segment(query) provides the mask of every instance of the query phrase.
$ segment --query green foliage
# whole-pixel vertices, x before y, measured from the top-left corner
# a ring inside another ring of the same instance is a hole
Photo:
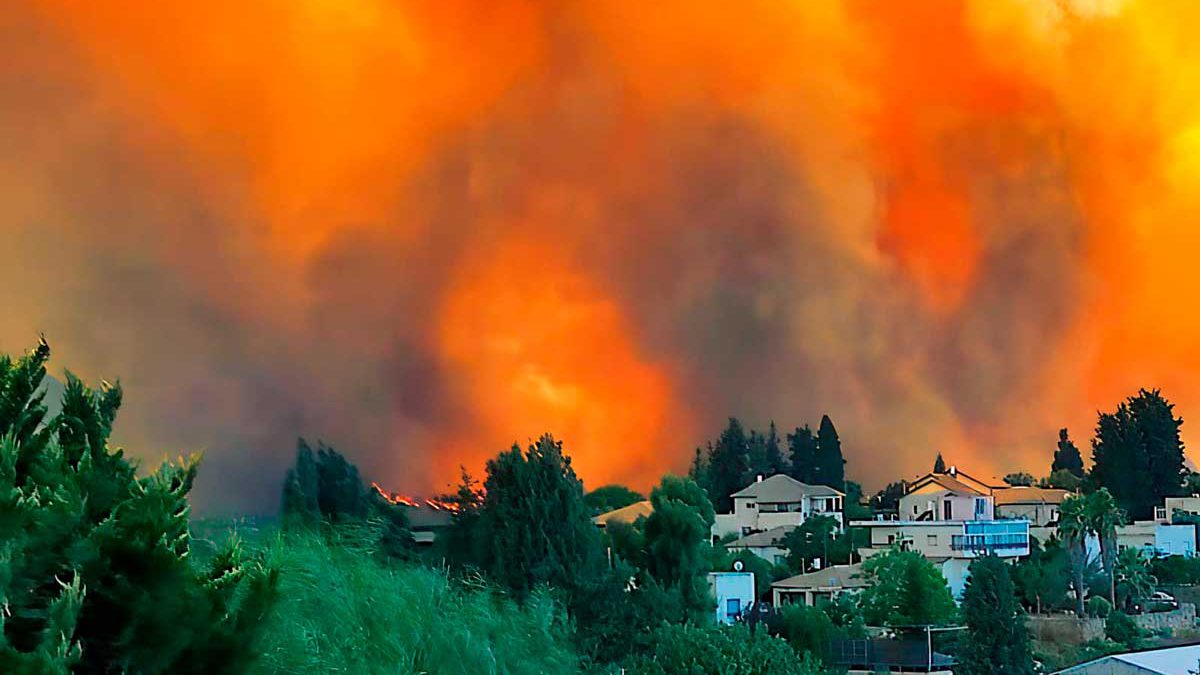
[[[1102,596],[1093,596],[1087,600],[1086,607],[1087,616],[1095,618],[1102,618],[1107,617],[1113,608],[1111,603],[1107,599]]]
[[[1084,601],[1086,591],[1084,572],[1088,564],[1086,544],[1090,529],[1086,498],[1082,496],[1068,496],[1060,505],[1059,531],[1071,565],[1072,583],[1075,593],[1075,610],[1078,617],[1083,617],[1085,612]]]
[[[772,634],[785,639],[798,654],[817,660],[827,659],[830,640],[844,636],[827,614],[821,608],[792,603],[785,605],[779,610],[771,625]]]
[[[1181,419],[1174,416],[1173,407],[1158,390],[1144,390],[1122,402],[1114,413],[1100,413],[1093,445],[1093,468],[1090,476],[1095,486],[1108,488],[1122,509],[1135,519],[1143,519],[1152,516],[1154,506],[1162,504],[1164,497],[1180,495],[1185,474],[1183,446],[1180,436]]]
[[[1098,538],[1103,566],[1109,585],[1110,600],[1116,606],[1115,572],[1116,568],[1116,527],[1124,522],[1124,514],[1111,494],[1105,487],[1085,496],[1085,515],[1089,528]]]
[[[826,485],[840,491],[844,491],[845,479],[845,461],[842,453],[840,440],[837,431],[828,415],[823,415],[817,432],[817,447],[815,463],[814,484]]]
[[[1054,455],[1051,467],[1051,474],[1061,471],[1065,471],[1078,479],[1082,479],[1084,475],[1083,461],[1079,450],[1069,438],[1067,428],[1061,428],[1059,434],[1059,440]]]
[[[1060,608],[1065,605],[1069,587],[1071,570],[1069,556],[1057,539],[1051,538],[1044,547],[1035,540],[1031,540],[1030,555],[1009,566],[1017,594],[1026,608],[1036,613]]]
[[[584,581],[597,576],[605,561],[599,535],[590,518],[590,512],[583,500],[582,486],[559,442],[545,435],[523,452],[518,445],[488,461],[483,500],[469,517],[456,519],[453,528],[471,528],[464,538],[479,545],[469,553],[476,557],[472,562],[503,587],[523,599],[537,587],[546,584],[572,592]]]
[[[746,486],[751,478],[749,472],[749,439],[741,423],[735,418],[730,418],[728,425],[710,450],[705,467],[705,475],[708,481],[703,486],[717,512],[731,514],[733,505],[731,495]]]
[[[711,604],[704,576],[709,567],[706,552],[708,534],[714,519],[712,508],[702,489],[689,479],[667,475],[651,493],[653,512],[646,520],[644,526],[645,555],[644,560],[648,574],[665,588],[680,593],[686,605],[698,612],[707,610]]]
[[[1148,597],[1154,590],[1155,580],[1151,573],[1149,564],[1138,549],[1126,548],[1119,552],[1115,563],[1117,607],[1123,607],[1129,600]]]
[[[847,521],[872,519],[873,515],[871,509],[863,503],[863,489],[860,483],[848,480],[845,483],[844,516]]]
[[[965,675],[1031,675],[1034,671],[1024,613],[1017,601],[1013,584],[1005,563],[993,554],[973,560],[962,599],[962,618],[968,629],[960,641],[959,664],[954,670]]]
[[[940,452],[936,456],[934,464],[932,469],[932,473],[937,474],[943,474],[947,472],[947,468],[944,459]]]
[[[780,447],[780,439],[774,422],[772,421],[767,432],[763,434],[756,431],[752,431],[749,438],[747,455],[749,468],[748,473],[750,477],[761,475],[765,477],[786,472],[787,466]]]
[[[630,675],[816,675],[819,671],[818,665],[810,660],[801,659],[783,640],[770,636],[764,631],[751,631],[743,626],[730,626],[664,625],[653,634],[652,645],[647,654],[631,659],[627,670]]]
[[[1034,485],[1035,479],[1033,475],[1026,472],[1017,472],[1013,473],[1009,473],[1003,477],[1003,481],[1010,486],[1030,486]]]
[[[1200,584],[1200,558],[1174,555],[1160,558],[1156,558],[1150,561],[1151,573],[1160,583],[1169,584],[1194,585]]]
[[[1143,632],[1133,619],[1123,612],[1114,609],[1109,613],[1105,622],[1105,634],[1107,638],[1131,650],[1139,648],[1144,636]]]
[[[802,482],[812,484],[816,482],[817,444],[816,436],[809,426],[805,425],[804,427],[797,427],[787,438],[789,448],[790,468],[789,475]]]
[[[862,565],[862,573],[870,585],[860,593],[859,599],[864,618],[868,625],[890,626],[945,625],[955,620],[956,606],[943,576],[926,558],[917,552],[893,549],[868,558]]]
[[[413,552],[413,543],[405,506],[390,503],[374,489],[365,486],[357,467],[333,448],[319,442],[315,455],[305,439],[299,439],[296,462],[285,478],[282,501],[281,520],[286,528],[309,528],[324,523],[335,525],[362,525],[370,521],[379,524],[380,552],[392,558],[410,557]]]
[[[872,507],[876,512],[885,513],[894,513],[898,511],[899,507],[899,501],[904,495],[907,489],[907,485],[905,481],[898,481],[889,484],[882,489],[873,496],[871,501]]]
[[[256,654],[257,624],[274,597],[275,573],[259,559],[245,554],[236,539],[227,543],[202,567],[191,562],[187,495],[196,476],[196,459],[164,464],[156,471],[139,479],[121,451],[108,447],[108,439],[121,399],[120,387],[108,385],[93,391],[68,372],[59,415],[47,420],[41,387],[50,350],[45,343],[21,359],[0,358],[0,604],[0,671],[18,673],[214,673],[241,672]]]
[[[828,565],[831,552],[836,553],[837,545],[834,538],[838,528],[837,520],[829,516],[818,515],[809,517],[799,526],[788,531],[783,540],[782,547],[788,550],[788,566],[798,573],[809,571],[814,560],[821,559],[823,567]]]
[[[496,593],[476,577],[456,584],[444,572],[411,566],[380,563],[376,548],[377,534],[364,527],[347,526],[327,538],[304,532],[286,535],[270,547],[270,558],[280,571],[281,603],[263,623],[263,657],[250,673],[254,675],[299,675],[311,673],[354,673],[364,675],[438,673],[442,675],[578,673],[577,659],[571,648],[564,616],[546,591],[534,591],[520,606]]]
[[[1082,479],[1070,471],[1065,469],[1054,470],[1048,477],[1042,479],[1039,483],[1041,487],[1067,490],[1073,492],[1078,491],[1082,484]]]
[[[744,571],[754,573],[756,596],[760,599],[769,599],[771,594],[771,584],[777,580],[776,567],[772,563],[749,551],[741,550],[732,555],[730,562],[739,561],[743,563]],[[727,571],[729,566],[722,566],[718,571]]]
[[[600,487],[586,494],[584,500],[592,515],[597,515],[625,507],[646,499],[643,495],[627,487],[613,484]]]

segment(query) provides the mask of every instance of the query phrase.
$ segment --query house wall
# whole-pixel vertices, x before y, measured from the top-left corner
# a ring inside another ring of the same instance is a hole
[[[708,574],[710,592],[716,601],[715,616],[718,623],[729,624],[734,623],[735,617],[729,613],[729,600],[736,600],[739,612],[744,612],[755,599],[755,589],[754,574],[750,572],[714,572]]]
[[[907,540],[910,549],[921,553],[926,557],[949,557],[953,555],[951,547],[951,537],[955,534],[963,534],[962,523],[931,522],[909,523],[870,527],[871,548],[886,549],[896,541]]]
[[[1190,524],[1184,525],[1171,525],[1159,523],[1155,530],[1155,548],[1157,552],[1170,555],[1180,555],[1190,557],[1195,556],[1197,551],[1196,532],[1196,527]]]
[[[1023,519],[1029,520],[1034,527],[1041,527],[1057,520],[1060,505],[1043,503],[1019,503],[1015,504],[996,505],[995,509],[997,517]]]
[[[727,550],[733,553],[744,550],[748,551],[761,558],[773,564],[780,564],[785,562],[788,553],[787,549],[775,546],[758,547],[756,546],[744,546],[730,547],[726,546]]]
[[[933,520],[990,520],[993,516],[992,498],[988,496],[962,495],[954,493],[935,484],[929,484],[901,498],[899,502],[899,515],[901,519],[914,520],[927,511],[932,510]],[[982,512],[976,513],[976,499],[984,499],[986,504]],[[951,514],[949,518],[945,517],[944,504],[948,500],[951,505]]]
[[[763,531],[779,527],[795,527],[801,525],[809,515],[826,515],[836,519],[840,528],[844,527],[843,513],[835,511],[814,511],[811,504],[812,498],[807,497],[793,510],[781,512],[769,511],[764,512],[755,498],[749,497],[734,498],[733,514],[717,514],[711,533],[717,538],[730,534],[742,535],[754,532]]]
[[[1168,497],[1164,499],[1165,507],[1165,515],[1168,520],[1172,519],[1175,510],[1193,514],[1200,514],[1200,497]]]

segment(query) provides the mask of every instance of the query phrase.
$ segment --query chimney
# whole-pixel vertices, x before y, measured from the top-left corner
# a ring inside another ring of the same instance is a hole
[[[956,466],[952,465],[949,469],[948,473],[952,476],[956,476],[957,470],[956,471]]]
[[[762,482],[763,480],[763,475],[761,474],[757,474],[756,478],[756,482]]]

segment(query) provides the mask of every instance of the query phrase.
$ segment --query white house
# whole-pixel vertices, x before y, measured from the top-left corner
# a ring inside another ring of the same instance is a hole
[[[1026,486],[1013,486],[993,490],[993,498],[996,517],[1029,520],[1032,527],[1056,527],[1059,519],[1059,513],[1062,502],[1071,494],[1067,490]]]
[[[715,617],[718,623],[731,624],[740,619],[743,611],[749,610],[756,598],[754,573],[748,572],[735,572],[712,572],[707,575],[711,596],[716,599]]]
[[[711,531],[715,539],[731,534],[742,536],[783,527],[796,527],[814,515],[830,516],[837,521],[839,530],[844,526],[843,509],[844,493],[824,485],[809,485],[784,474],[777,474],[767,478],[761,479],[732,495],[734,505],[732,514],[717,514]]]
[[[743,551],[748,551],[773,564],[780,564],[786,561],[788,551],[783,542],[786,534],[795,528],[788,526],[781,526],[767,531],[750,534],[725,544],[725,548],[732,553]]]
[[[971,477],[952,466],[948,472],[927,474],[910,483],[904,495],[899,502],[898,517],[902,520],[920,521],[991,520],[994,516],[994,500],[992,492],[997,487]]]
[[[853,565],[836,565],[812,572],[794,576],[774,582],[771,586],[773,604],[776,608],[789,603],[798,603],[810,606],[818,606],[843,594],[857,592],[868,585],[861,573],[861,564]]]

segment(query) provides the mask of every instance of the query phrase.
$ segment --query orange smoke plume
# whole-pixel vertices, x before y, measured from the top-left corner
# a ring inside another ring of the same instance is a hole
[[[851,475],[872,485],[922,469],[938,449],[974,471],[1045,470],[1061,425],[1085,444],[1096,413],[1141,386],[1162,387],[1186,420],[1200,411],[1200,321],[1187,303],[1200,289],[1193,259],[1200,249],[1200,47],[1189,32],[1200,10],[1181,0],[937,0],[900,6],[867,1],[696,3],[674,9],[630,2],[418,2],[375,0],[181,4],[149,9],[140,3],[22,0],[0,20],[7,58],[0,68],[1,283],[16,292],[0,321],[0,347],[12,352],[44,330],[62,362],[92,377],[120,375],[130,395],[117,435],[138,453],[179,446],[209,450],[197,497],[209,508],[271,508],[294,435],[319,435],[348,452],[367,474],[408,491],[435,493],[500,450],[550,431],[563,440],[588,486],[615,480],[646,488],[664,471],[679,471],[729,415],[791,427],[831,414],[842,435]]]

